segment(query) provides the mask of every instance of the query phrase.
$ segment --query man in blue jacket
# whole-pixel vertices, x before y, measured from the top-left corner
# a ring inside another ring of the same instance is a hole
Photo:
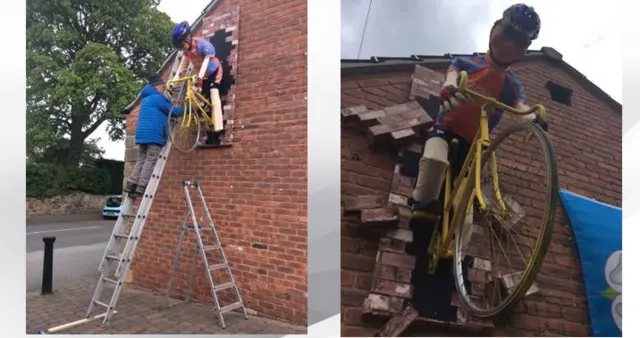
[[[179,105],[175,107],[172,103],[163,93],[164,87],[164,81],[159,74],[153,74],[149,79],[149,83],[145,85],[141,92],[141,99],[140,108],[136,130],[135,141],[139,148],[137,160],[133,170],[125,185],[124,191],[132,196],[143,195],[153,171],[161,150],[167,142],[168,134],[168,113],[175,117],[180,117],[183,113],[183,107]]]

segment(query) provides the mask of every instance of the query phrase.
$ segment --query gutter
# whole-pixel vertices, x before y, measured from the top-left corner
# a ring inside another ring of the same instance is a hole
[[[219,4],[221,0],[212,0],[205,8],[191,26],[191,33],[194,34],[198,31],[207,13],[213,10]],[[139,99],[141,94],[141,89],[136,95],[136,96],[128,105],[124,107],[122,113],[126,115],[129,114]],[[162,64],[157,72],[160,73],[169,63],[174,57],[177,53],[177,50],[175,50],[167,57],[166,57]]]

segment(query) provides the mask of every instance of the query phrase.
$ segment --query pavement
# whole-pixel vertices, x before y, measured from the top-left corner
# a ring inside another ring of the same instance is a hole
[[[115,220],[100,220],[95,217],[74,216],[70,217],[53,217],[27,221],[26,233],[27,299],[26,306],[27,334],[37,333],[50,328],[85,318],[88,305],[90,303],[99,273],[97,269],[113,227]],[[221,328],[211,306],[186,302],[131,289],[124,287],[117,306],[117,311],[108,327],[101,327],[101,319],[58,332],[62,334],[122,334],[145,333],[152,334],[193,333],[246,334],[277,334],[281,335],[306,333],[306,328],[263,318],[250,316],[248,321],[239,313],[231,312],[224,315],[226,329]],[[40,295],[44,243],[43,237],[57,237],[54,246],[54,278],[53,283],[54,293],[50,295]]]
[[[53,261],[54,266],[53,271],[53,286],[80,279],[99,276],[97,269],[103,254],[114,224],[115,220],[98,220],[94,218],[89,220],[66,220],[52,219],[48,222],[41,220],[33,223],[27,222],[26,233],[26,251],[27,291],[38,290],[41,286],[43,263],[44,237],[55,237]]]
[[[226,328],[222,329],[211,306],[182,301],[131,289],[125,287],[122,292],[114,315],[107,327],[102,327],[100,319],[48,334],[175,334],[179,333],[200,334],[272,334],[276,335],[303,334],[307,333],[307,328],[264,318],[250,316],[247,321],[241,313],[229,312],[224,314]],[[87,279],[55,288],[53,294],[44,296],[37,292],[27,292],[26,309],[26,334],[32,334],[85,318],[87,309],[92,297],[96,279]]]

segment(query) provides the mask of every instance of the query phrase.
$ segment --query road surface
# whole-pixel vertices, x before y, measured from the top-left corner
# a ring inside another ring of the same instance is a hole
[[[81,221],[72,221],[53,223],[40,222],[32,225],[27,224],[26,239],[26,251],[27,291],[37,290],[41,289],[44,244],[42,240],[45,237],[55,237],[53,260],[53,289],[58,285],[92,276],[99,277],[97,269],[112,231],[115,220],[85,220]]]

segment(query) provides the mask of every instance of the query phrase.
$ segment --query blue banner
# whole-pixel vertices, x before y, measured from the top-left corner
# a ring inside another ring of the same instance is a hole
[[[622,209],[575,194],[565,190],[560,190],[560,196],[572,227],[577,244],[579,256],[581,263],[593,335],[599,337],[621,337],[622,303]]]

